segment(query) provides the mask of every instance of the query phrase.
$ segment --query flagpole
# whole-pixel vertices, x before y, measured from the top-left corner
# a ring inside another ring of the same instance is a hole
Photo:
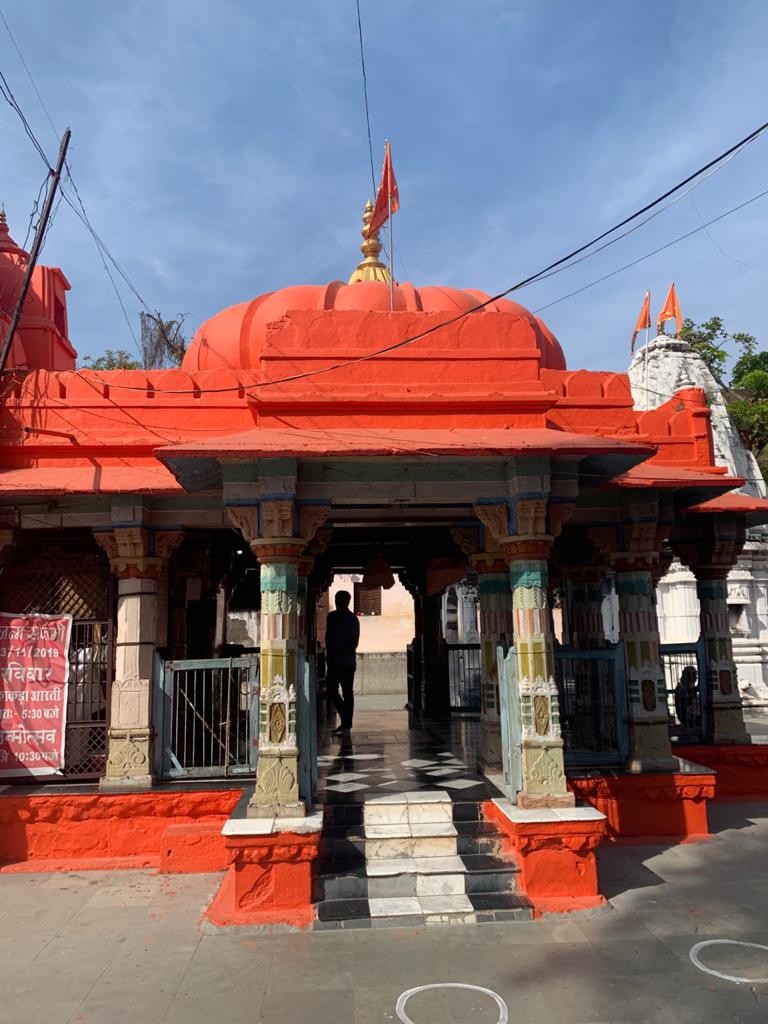
[[[648,307],[648,314],[646,330],[646,336],[644,356],[645,398],[646,407],[650,407],[649,402],[648,357],[648,350],[651,325],[650,290],[649,288],[647,295],[649,300]]]
[[[390,311],[394,312],[394,261],[393,238],[392,196],[392,175],[391,154],[389,151],[389,140],[384,140],[390,157],[389,162],[389,172],[387,184],[388,196],[389,245],[390,259]]]

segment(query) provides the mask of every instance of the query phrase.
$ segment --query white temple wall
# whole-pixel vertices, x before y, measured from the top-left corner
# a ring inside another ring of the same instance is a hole
[[[661,334],[637,352],[628,371],[635,407],[640,410],[655,409],[681,389],[693,386],[703,388],[708,395],[716,463],[726,467],[731,474],[746,479],[742,492],[759,497],[768,497],[768,488],[754,456],[743,444],[729,417],[722,390],[704,362],[686,343]],[[728,599],[734,655],[744,706],[768,710],[768,531],[764,528],[749,530],[747,543],[728,579]],[[699,637],[699,607],[693,574],[676,560],[657,588],[660,633],[662,643],[693,642]]]

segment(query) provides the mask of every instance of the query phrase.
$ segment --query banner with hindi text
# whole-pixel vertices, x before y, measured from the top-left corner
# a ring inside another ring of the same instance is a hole
[[[72,617],[68,615],[53,616],[49,615],[0,613],[0,777],[32,775],[60,774],[63,768],[69,667],[69,651]]]

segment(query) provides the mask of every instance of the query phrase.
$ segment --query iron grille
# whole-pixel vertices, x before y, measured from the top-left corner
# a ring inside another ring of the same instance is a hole
[[[699,678],[699,658],[694,646],[690,645],[691,649],[671,649],[671,645],[663,645],[661,659],[665,677],[670,731],[671,738],[679,742],[699,742],[703,740],[703,727],[701,682]]]
[[[483,671],[482,666],[481,649],[479,644],[446,644],[451,708],[455,710],[476,711],[481,709],[481,691]]]
[[[559,696],[560,723],[566,753],[579,755],[614,754],[619,757],[620,745],[613,658],[585,658],[574,655],[563,656],[559,651],[556,660],[556,673]]]
[[[255,746],[258,716],[258,656],[244,658],[166,662],[164,668],[164,716],[163,775],[168,778],[191,777],[225,777],[229,775],[251,773],[255,768]]]

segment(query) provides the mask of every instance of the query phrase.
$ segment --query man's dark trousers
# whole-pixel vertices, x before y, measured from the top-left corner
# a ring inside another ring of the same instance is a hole
[[[355,671],[355,667],[344,667],[329,665],[326,682],[331,702],[340,719],[340,729],[351,729],[354,709],[354,695],[353,690]]]

